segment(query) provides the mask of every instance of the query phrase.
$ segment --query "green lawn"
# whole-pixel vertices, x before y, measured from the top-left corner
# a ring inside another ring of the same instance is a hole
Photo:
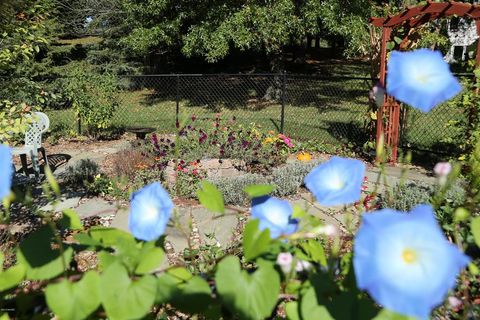
[[[361,143],[368,138],[363,128],[368,114],[368,93],[370,82],[359,79],[317,79],[298,77],[288,78],[285,100],[285,120],[284,133],[298,139],[312,139],[335,144],[347,141]],[[269,86],[265,79],[250,79],[228,78],[217,85],[215,78],[208,79],[192,78],[186,80],[182,87],[185,92],[180,92],[179,111],[179,119],[189,119],[193,114],[199,119],[213,119],[216,113],[221,113],[223,119],[236,118],[237,123],[248,125],[254,123],[266,130],[280,130],[281,108],[280,99],[264,99]],[[113,125],[122,127],[137,126],[155,127],[159,132],[174,132],[176,115],[175,88],[172,84],[173,79],[166,78],[149,80],[149,85],[119,93],[120,104],[113,118]],[[446,127],[447,121],[453,117],[463,116],[444,103],[426,115],[414,110],[409,110],[407,118],[408,129],[403,137],[405,143],[409,143],[411,147],[423,149],[442,148],[439,144],[442,139],[453,135],[453,129]],[[71,110],[47,111],[51,119],[53,130],[66,127],[76,130],[75,116]],[[208,121],[197,121],[197,126],[203,124],[208,125]]]

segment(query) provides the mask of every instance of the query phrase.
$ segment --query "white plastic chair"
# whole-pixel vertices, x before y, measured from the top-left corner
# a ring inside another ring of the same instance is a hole
[[[28,126],[25,136],[25,145],[22,147],[14,147],[12,151],[13,155],[19,155],[21,159],[23,171],[28,177],[27,155],[30,155],[32,162],[32,166],[34,170],[35,176],[38,178],[40,174],[38,158],[38,152],[40,151],[43,157],[44,165],[48,166],[48,161],[45,149],[41,146],[42,142],[42,134],[48,130],[50,123],[48,116],[44,113],[40,112],[34,112],[33,118],[33,122]]]

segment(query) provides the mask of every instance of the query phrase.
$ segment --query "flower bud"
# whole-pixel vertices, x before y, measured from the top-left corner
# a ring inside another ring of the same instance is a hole
[[[467,220],[470,215],[469,211],[466,209],[462,207],[460,207],[456,209],[454,213],[454,221],[457,222],[461,222]]]
[[[298,272],[308,271],[312,266],[312,264],[310,262],[302,260],[298,260],[296,264],[295,270]]]
[[[276,262],[284,273],[286,274],[290,273],[292,267],[293,257],[290,252],[286,252],[278,254]]]
[[[435,165],[434,169],[433,169],[435,174],[439,177],[446,177],[451,172],[452,168],[451,164],[447,162],[440,162]]]
[[[449,305],[452,309],[457,310],[462,307],[463,303],[461,300],[454,296],[449,296],[447,299]]]

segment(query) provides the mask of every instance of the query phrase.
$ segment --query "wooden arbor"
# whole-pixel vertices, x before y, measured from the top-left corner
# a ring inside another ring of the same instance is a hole
[[[427,4],[408,8],[404,11],[396,15],[383,18],[371,18],[370,23],[374,26],[382,28],[380,59],[380,68],[379,81],[381,86],[386,87],[387,43],[390,39],[392,30],[399,27],[403,27],[407,30],[404,42],[408,41],[408,31],[430,21],[449,16],[465,17],[473,19],[476,25],[477,33],[480,37],[480,5],[450,1],[448,2],[433,2],[429,0]],[[377,117],[376,140],[378,145],[383,134],[385,144],[391,148],[391,154],[390,161],[396,163],[397,159],[400,125],[400,104],[392,97],[386,95],[383,105],[377,110]],[[480,40],[477,44],[476,59],[477,65],[480,65]]]

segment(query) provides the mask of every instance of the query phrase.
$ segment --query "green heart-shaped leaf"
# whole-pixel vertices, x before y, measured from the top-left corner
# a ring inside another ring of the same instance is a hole
[[[244,192],[248,194],[250,198],[254,198],[264,196],[269,194],[275,190],[275,185],[262,184],[260,185],[250,185],[244,188]]]
[[[99,287],[100,277],[95,271],[88,271],[79,282],[73,283],[67,280],[62,280],[61,282],[48,285],[45,291],[46,301],[51,310],[61,319],[81,320],[85,318],[97,309],[100,305]]]
[[[89,234],[92,239],[97,242],[106,247],[114,246],[118,244],[120,238],[126,241],[135,243],[134,237],[129,233],[119,229],[114,228],[98,227],[94,227],[89,230]]]
[[[7,269],[2,272],[1,270],[0,273],[0,291],[3,291],[11,288],[14,287],[21,282],[24,278],[26,271],[26,270],[25,266],[21,264],[18,264],[14,266]]]
[[[225,209],[224,204],[224,200],[222,195],[215,185],[206,181],[201,181],[201,189],[197,190],[197,195],[200,202],[203,206],[213,212],[224,213]]]
[[[110,319],[135,319],[140,318],[147,314],[154,302],[156,294],[156,278],[150,275],[146,275],[134,281],[131,280],[125,267],[118,262],[115,262],[108,267],[101,276],[100,285],[100,297],[105,310]]]
[[[84,227],[83,226],[78,214],[77,214],[75,210],[71,209],[66,209],[62,211],[63,215],[62,219],[59,222],[60,227],[64,228],[62,229],[80,230]]]
[[[24,240],[22,242],[17,250],[17,258],[18,262],[26,267],[26,277],[32,280],[44,280],[54,278],[63,272],[65,268],[69,265],[73,255],[73,249],[70,247],[65,248],[62,256],[59,249],[52,250],[52,240],[54,237],[52,230],[48,226],[44,226],[30,235]]]
[[[260,260],[258,269],[252,275],[241,269],[238,257],[228,256],[221,261],[218,265],[215,277],[217,290],[221,299],[230,311],[239,315],[240,319],[261,319],[270,316],[276,305],[280,288],[280,278],[273,266]]]
[[[267,251],[270,241],[270,232],[268,228],[262,231],[259,230],[259,225],[260,221],[256,219],[248,222],[245,227],[243,235],[243,243],[244,255],[247,260],[251,260],[254,258]]]
[[[151,272],[159,268],[163,260],[164,256],[164,252],[160,247],[155,247],[153,242],[149,242],[144,244],[143,248],[142,248],[138,257],[138,264],[135,270],[135,273],[140,274],[146,274]]]
[[[194,276],[185,283],[178,284],[178,290],[172,297],[171,301],[174,306],[182,311],[194,314],[201,312],[207,309],[212,302],[210,286],[208,284],[205,280],[198,276]]]
[[[473,235],[474,239],[475,242],[478,247],[480,247],[480,217],[476,217],[472,219],[471,224],[471,231]]]

